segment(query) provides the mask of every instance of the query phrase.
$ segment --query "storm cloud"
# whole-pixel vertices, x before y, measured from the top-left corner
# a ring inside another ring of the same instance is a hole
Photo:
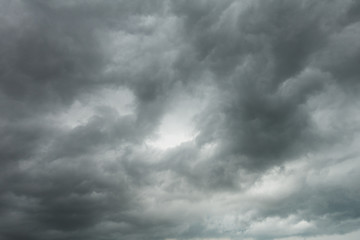
[[[203,239],[265,240],[276,239],[356,239],[360,237],[360,134],[360,67],[360,4],[354,0],[268,0],[157,0],[151,1],[129,0],[73,0],[65,1],[47,0],[0,0],[0,240],[85,239],[89,240],[150,239],[158,240]]]

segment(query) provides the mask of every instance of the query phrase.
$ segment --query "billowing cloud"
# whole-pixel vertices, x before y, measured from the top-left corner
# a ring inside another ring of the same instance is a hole
[[[102,239],[106,240],[123,239],[245,239],[249,240],[284,239],[321,239],[358,238],[360,221],[359,157],[360,131],[359,93],[360,27],[359,3],[353,0],[321,1],[199,0],[111,1],[0,0],[0,183],[0,239],[12,240],[31,239]]]

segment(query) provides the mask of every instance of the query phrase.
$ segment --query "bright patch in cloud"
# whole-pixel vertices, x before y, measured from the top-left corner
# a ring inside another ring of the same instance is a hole
[[[187,96],[188,97],[182,97],[179,101],[174,107],[163,119],[156,134],[156,136],[146,141],[147,144],[156,148],[162,149],[166,149],[178,146],[183,143],[190,141],[194,139],[197,133],[194,129],[193,121],[196,114],[202,107],[201,101],[197,99],[193,99]]]

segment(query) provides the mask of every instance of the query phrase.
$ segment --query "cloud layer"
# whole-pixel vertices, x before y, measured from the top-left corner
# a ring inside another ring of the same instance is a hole
[[[341,235],[357,238],[360,224],[360,152],[359,71],[360,51],[360,4],[353,0],[318,1],[202,0],[107,1],[93,0],[50,1],[34,0],[0,0],[0,197],[0,239],[12,240],[119,239],[251,239],[255,240],[278,239],[336,239]]]

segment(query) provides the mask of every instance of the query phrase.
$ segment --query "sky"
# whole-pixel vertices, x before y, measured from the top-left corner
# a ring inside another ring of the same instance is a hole
[[[360,240],[360,0],[121,0],[0,0],[0,240],[248,240]]]

